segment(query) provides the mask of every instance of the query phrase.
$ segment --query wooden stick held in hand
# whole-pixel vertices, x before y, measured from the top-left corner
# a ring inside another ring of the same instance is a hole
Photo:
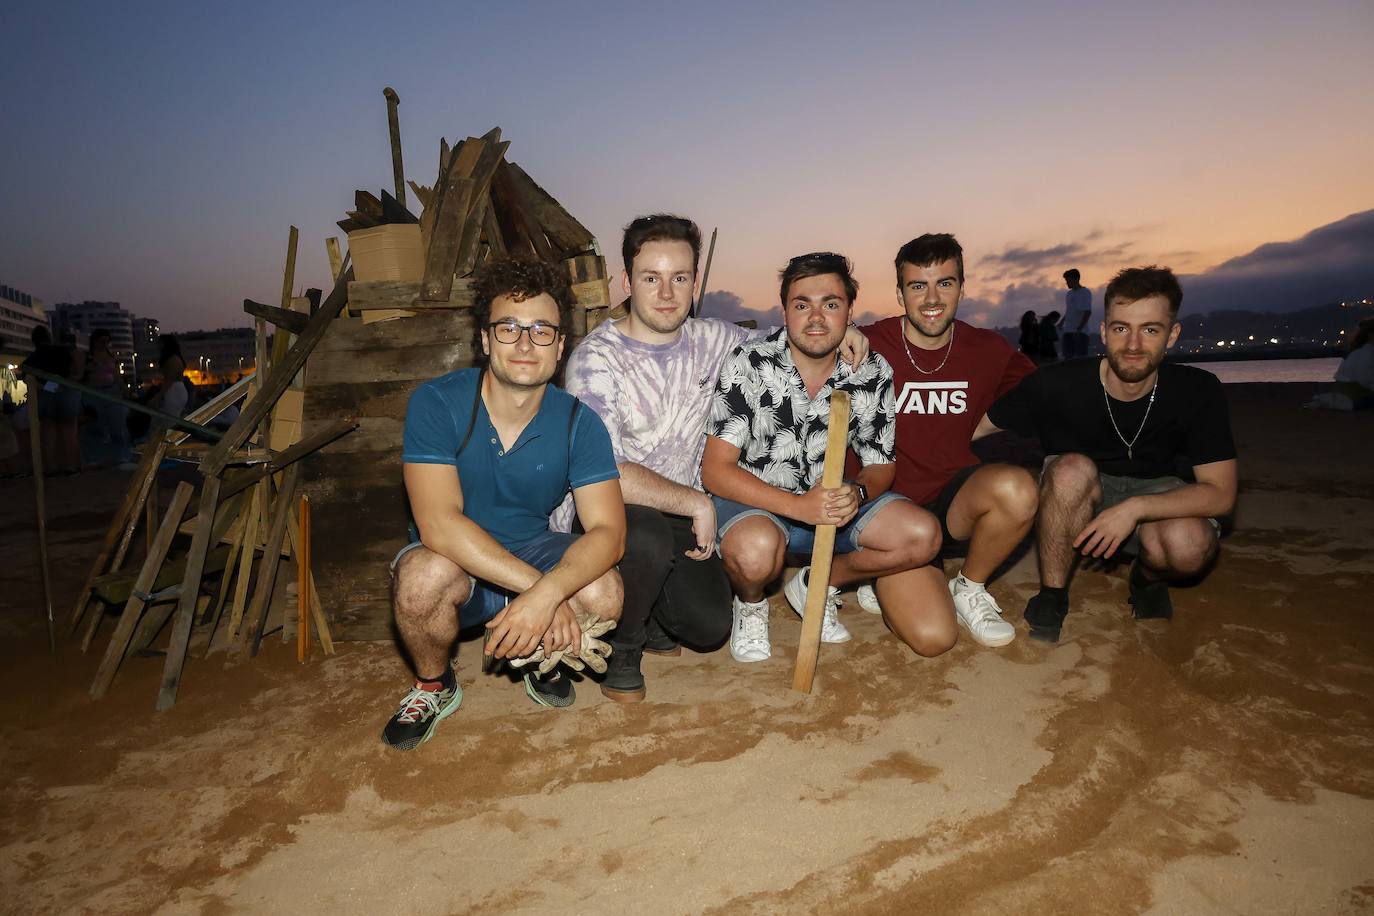
[[[793,683],[793,690],[811,693],[818,656],[822,625],[832,562],[836,526],[828,524],[817,525],[811,560],[805,609]],[[850,406],[849,393],[835,390],[831,395],[827,444],[822,477],[822,486],[833,489],[842,483]]]

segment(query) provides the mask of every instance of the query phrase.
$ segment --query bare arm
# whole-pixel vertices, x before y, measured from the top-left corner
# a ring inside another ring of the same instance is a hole
[[[420,533],[421,541],[426,548],[450,560],[469,574],[516,592],[522,592],[531,587],[541,576],[537,569],[512,555],[484,530],[463,513],[462,493],[456,467],[450,465],[407,463],[403,465],[403,474],[412,514]]]
[[[1178,518],[1208,518],[1226,514],[1233,508],[1237,489],[1237,462],[1232,459],[1193,467],[1197,482],[1164,493],[1132,497],[1097,514],[1075,538],[1074,547],[1086,555],[1111,557],[1141,522]]]
[[[845,524],[857,510],[857,500],[853,488],[847,485],[832,489],[816,486],[804,494],[797,494],[772,486],[738,465],[740,449],[727,441],[708,435],[703,460],[703,483],[712,492],[724,498],[763,509],[776,515],[810,524]]]
[[[896,467],[894,463],[870,465],[862,468],[856,477],[856,481],[863,484],[871,500],[888,491],[895,480]]]

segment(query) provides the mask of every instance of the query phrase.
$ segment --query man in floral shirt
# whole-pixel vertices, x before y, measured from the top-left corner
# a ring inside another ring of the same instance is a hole
[[[848,259],[834,253],[814,253],[793,258],[781,273],[780,295],[786,326],[767,337],[740,345],[722,370],[714,399],[702,467],[702,482],[715,497],[720,553],[734,592],[731,653],[738,662],[759,662],[771,656],[765,586],[779,575],[788,554],[810,554],[817,524],[837,525],[835,550],[822,630],[824,642],[846,642],[851,636],[838,618],[839,586],[874,577],[888,626],[921,656],[934,656],[952,647],[957,634],[953,615],[938,607],[916,607],[907,599],[906,579],[935,555],[941,543],[938,520],[903,496],[888,492],[894,477],[895,406],[890,364],[873,353],[855,370],[836,357],[858,289]],[[829,396],[833,390],[846,390],[852,399],[847,441],[863,465],[856,478],[831,489],[821,486],[829,417]],[[805,606],[809,567],[789,581],[783,592],[799,615]]]

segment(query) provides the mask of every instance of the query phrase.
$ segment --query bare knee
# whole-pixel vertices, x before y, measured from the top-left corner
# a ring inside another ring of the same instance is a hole
[[[1021,523],[1027,523],[1034,519],[1039,505],[1039,489],[1033,476],[1025,468],[1009,466],[1000,466],[991,486],[991,496],[999,514]],[[1096,483],[1096,470],[1094,466],[1092,480]],[[1081,456],[1060,456],[1064,457],[1083,457]]]
[[[425,617],[442,608],[457,606],[466,600],[471,590],[467,573],[450,560],[424,547],[408,551],[397,563],[393,578],[395,612],[398,616],[413,617]]]
[[[772,521],[759,517],[742,520],[731,528],[722,540],[721,556],[732,581],[761,586],[772,580],[781,570],[785,549],[781,533]]]
[[[911,517],[906,523],[907,535],[905,542],[907,546],[907,559],[912,569],[930,563],[939,553],[942,545],[943,536],[940,523],[932,513],[913,506]]]
[[[1059,456],[1049,463],[1042,474],[1040,486],[1042,498],[1071,503],[1077,503],[1100,499],[1100,486],[1097,467],[1093,461],[1083,454],[1068,453]]]
[[[1142,559],[1149,568],[1173,577],[1192,577],[1206,570],[1216,556],[1218,545],[1215,529],[1209,520],[1194,518],[1167,520],[1149,523],[1141,528]]]
[[[929,658],[936,657],[948,651],[956,644],[958,635],[957,625],[940,621],[922,621],[909,628],[903,638],[907,645],[919,656]]]
[[[592,582],[585,586],[574,595],[572,601],[575,610],[586,613],[590,613],[603,620],[619,620],[623,604],[623,581],[618,571],[612,568]]]

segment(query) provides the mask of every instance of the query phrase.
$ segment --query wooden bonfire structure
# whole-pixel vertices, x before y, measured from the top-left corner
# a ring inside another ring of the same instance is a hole
[[[295,629],[300,661],[307,658],[312,628],[325,653],[333,653],[333,641],[392,638],[389,561],[407,539],[408,513],[399,460],[408,395],[422,381],[474,364],[471,276],[487,259],[509,253],[531,254],[566,267],[577,300],[572,343],[607,316],[610,304],[605,262],[591,233],[507,156],[499,128],[452,146],[440,140],[437,178],[432,186],[408,183],[423,208],[418,218],[407,207],[395,93],[387,88],[395,194],[355,192],[355,207],[340,224],[357,250],[344,255],[333,237],[326,241],[334,282],[327,297],[318,290],[292,297],[298,230],[291,228],[280,306],[244,301],[257,326],[257,372],[205,406],[174,430],[151,439],[67,623],[85,651],[92,645],[104,615],[97,600],[123,606],[91,689],[93,699],[105,695],[123,661],[151,646],[159,631],[172,624],[157,707],[173,704],[194,632],[206,643],[236,641],[255,653],[271,626],[282,561],[296,558],[299,598],[295,614],[282,607],[279,623],[285,638]],[[168,454],[198,463],[199,498],[183,483],[158,522],[156,468]],[[378,279],[376,266],[362,263],[360,240],[379,231],[416,240],[418,248]],[[123,566],[140,521],[148,539],[145,559],[137,571]],[[223,434],[201,426],[241,399],[242,411]]]

